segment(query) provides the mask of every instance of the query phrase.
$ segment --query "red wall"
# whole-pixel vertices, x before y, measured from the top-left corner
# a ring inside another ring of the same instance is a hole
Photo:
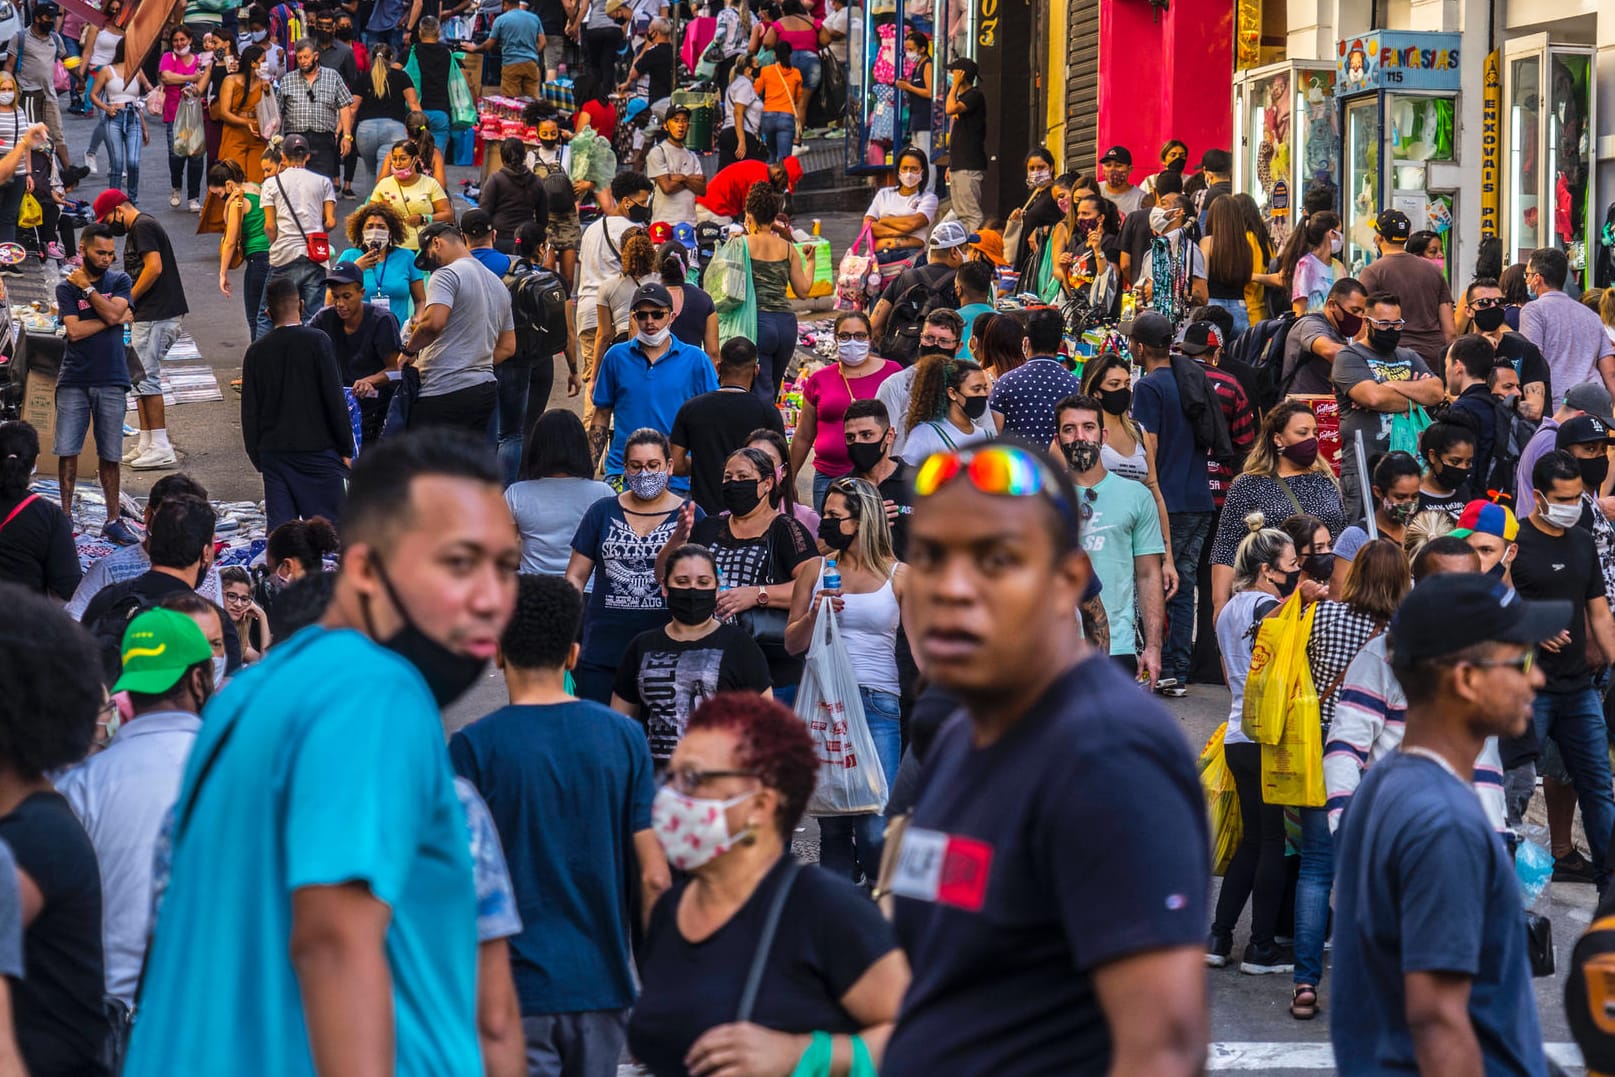
[[[1098,146],[1091,159],[1068,162],[1070,168],[1090,170],[1103,150],[1118,144],[1129,147],[1135,160],[1134,182],[1157,170],[1159,149],[1168,139],[1177,138],[1189,144],[1191,171],[1206,148],[1232,149],[1233,0],[1171,0],[1168,11],[1160,13],[1148,0],[1102,0],[1100,13]]]

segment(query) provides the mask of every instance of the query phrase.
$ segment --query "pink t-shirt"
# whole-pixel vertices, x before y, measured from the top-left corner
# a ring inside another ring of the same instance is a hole
[[[160,72],[168,72],[188,76],[196,74],[199,59],[193,54],[182,61],[170,51],[163,54],[159,66]],[[165,85],[164,90],[164,103],[162,119],[165,124],[171,124],[175,117],[184,87],[176,85]]]
[[[873,399],[880,385],[903,368],[893,361],[875,358],[870,361],[872,372],[854,377],[845,377],[839,363],[830,365],[812,374],[803,385],[803,400],[814,405],[817,417],[817,429],[814,445],[816,470],[833,478],[852,473],[852,464],[847,454],[843,426],[844,413],[852,401]]]

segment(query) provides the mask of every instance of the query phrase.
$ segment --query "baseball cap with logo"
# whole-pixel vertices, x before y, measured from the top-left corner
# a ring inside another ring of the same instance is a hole
[[[467,210],[461,215],[459,227],[463,235],[469,238],[478,238],[490,234],[493,230],[492,218],[487,211],[477,208]]]
[[[1222,346],[1221,334],[1217,326],[1209,320],[1191,322],[1184,331],[1178,343],[1178,350],[1184,354],[1193,356],[1207,354],[1213,352]]]
[[[1567,601],[1527,601],[1498,581],[1478,573],[1445,573],[1426,578],[1410,591],[1390,623],[1387,646],[1394,667],[1453,655],[1486,642],[1533,644],[1552,638],[1569,625],[1572,605]]]
[[[212,648],[202,630],[190,616],[173,610],[156,608],[137,615],[127,626],[122,643],[122,674],[112,688],[113,692],[130,691],[147,695],[161,695],[169,691],[192,666],[213,660]]]
[[[979,243],[982,238],[978,235],[969,233],[960,222],[953,220],[946,220],[936,226],[930,238],[930,247],[935,250],[949,250],[970,244]]]
[[[1450,534],[1457,538],[1466,538],[1472,534],[1487,534],[1496,536],[1507,542],[1514,542],[1518,534],[1518,521],[1507,507],[1486,500],[1473,500],[1466,505],[1459,516],[1456,527]]]
[[[326,286],[363,285],[365,271],[354,262],[342,262],[331,266],[327,270],[324,282]]]
[[[1556,432],[1555,449],[1563,449],[1575,445],[1608,442],[1611,438],[1611,428],[1606,421],[1593,415],[1588,414],[1572,418],[1561,425]]]
[[[1100,164],[1115,162],[1130,166],[1134,163],[1130,151],[1125,146],[1117,145],[1110,148],[1100,159]]]
[[[1378,235],[1395,243],[1407,240],[1412,232],[1411,222],[1407,215],[1399,210],[1389,209],[1380,213],[1376,221],[1375,229]]]

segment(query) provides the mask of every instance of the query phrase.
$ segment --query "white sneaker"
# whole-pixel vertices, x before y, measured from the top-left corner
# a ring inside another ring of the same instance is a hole
[[[89,169],[89,174],[94,175],[98,173],[98,168],[96,158],[94,152],[87,152],[84,159],[85,166]]]
[[[202,208],[201,203],[196,199],[191,199],[188,203],[188,212],[195,213],[200,213]]]
[[[173,189],[170,194],[169,205],[174,208],[178,208],[181,204],[181,191],[178,189]]]
[[[130,464],[148,451],[149,447],[143,448],[138,437],[128,439],[130,447],[126,449],[122,455],[122,462]]]
[[[168,468],[177,466],[177,458],[172,448],[166,449],[151,447],[144,453],[131,462],[129,466],[135,470],[144,470]]]

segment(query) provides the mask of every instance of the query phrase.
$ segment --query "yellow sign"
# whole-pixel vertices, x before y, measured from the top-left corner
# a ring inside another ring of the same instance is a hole
[[[1485,62],[1482,104],[1482,137],[1480,161],[1480,224],[1482,237],[1497,237],[1500,233],[1501,136],[1501,71],[1500,52],[1494,51],[1487,55]]]

